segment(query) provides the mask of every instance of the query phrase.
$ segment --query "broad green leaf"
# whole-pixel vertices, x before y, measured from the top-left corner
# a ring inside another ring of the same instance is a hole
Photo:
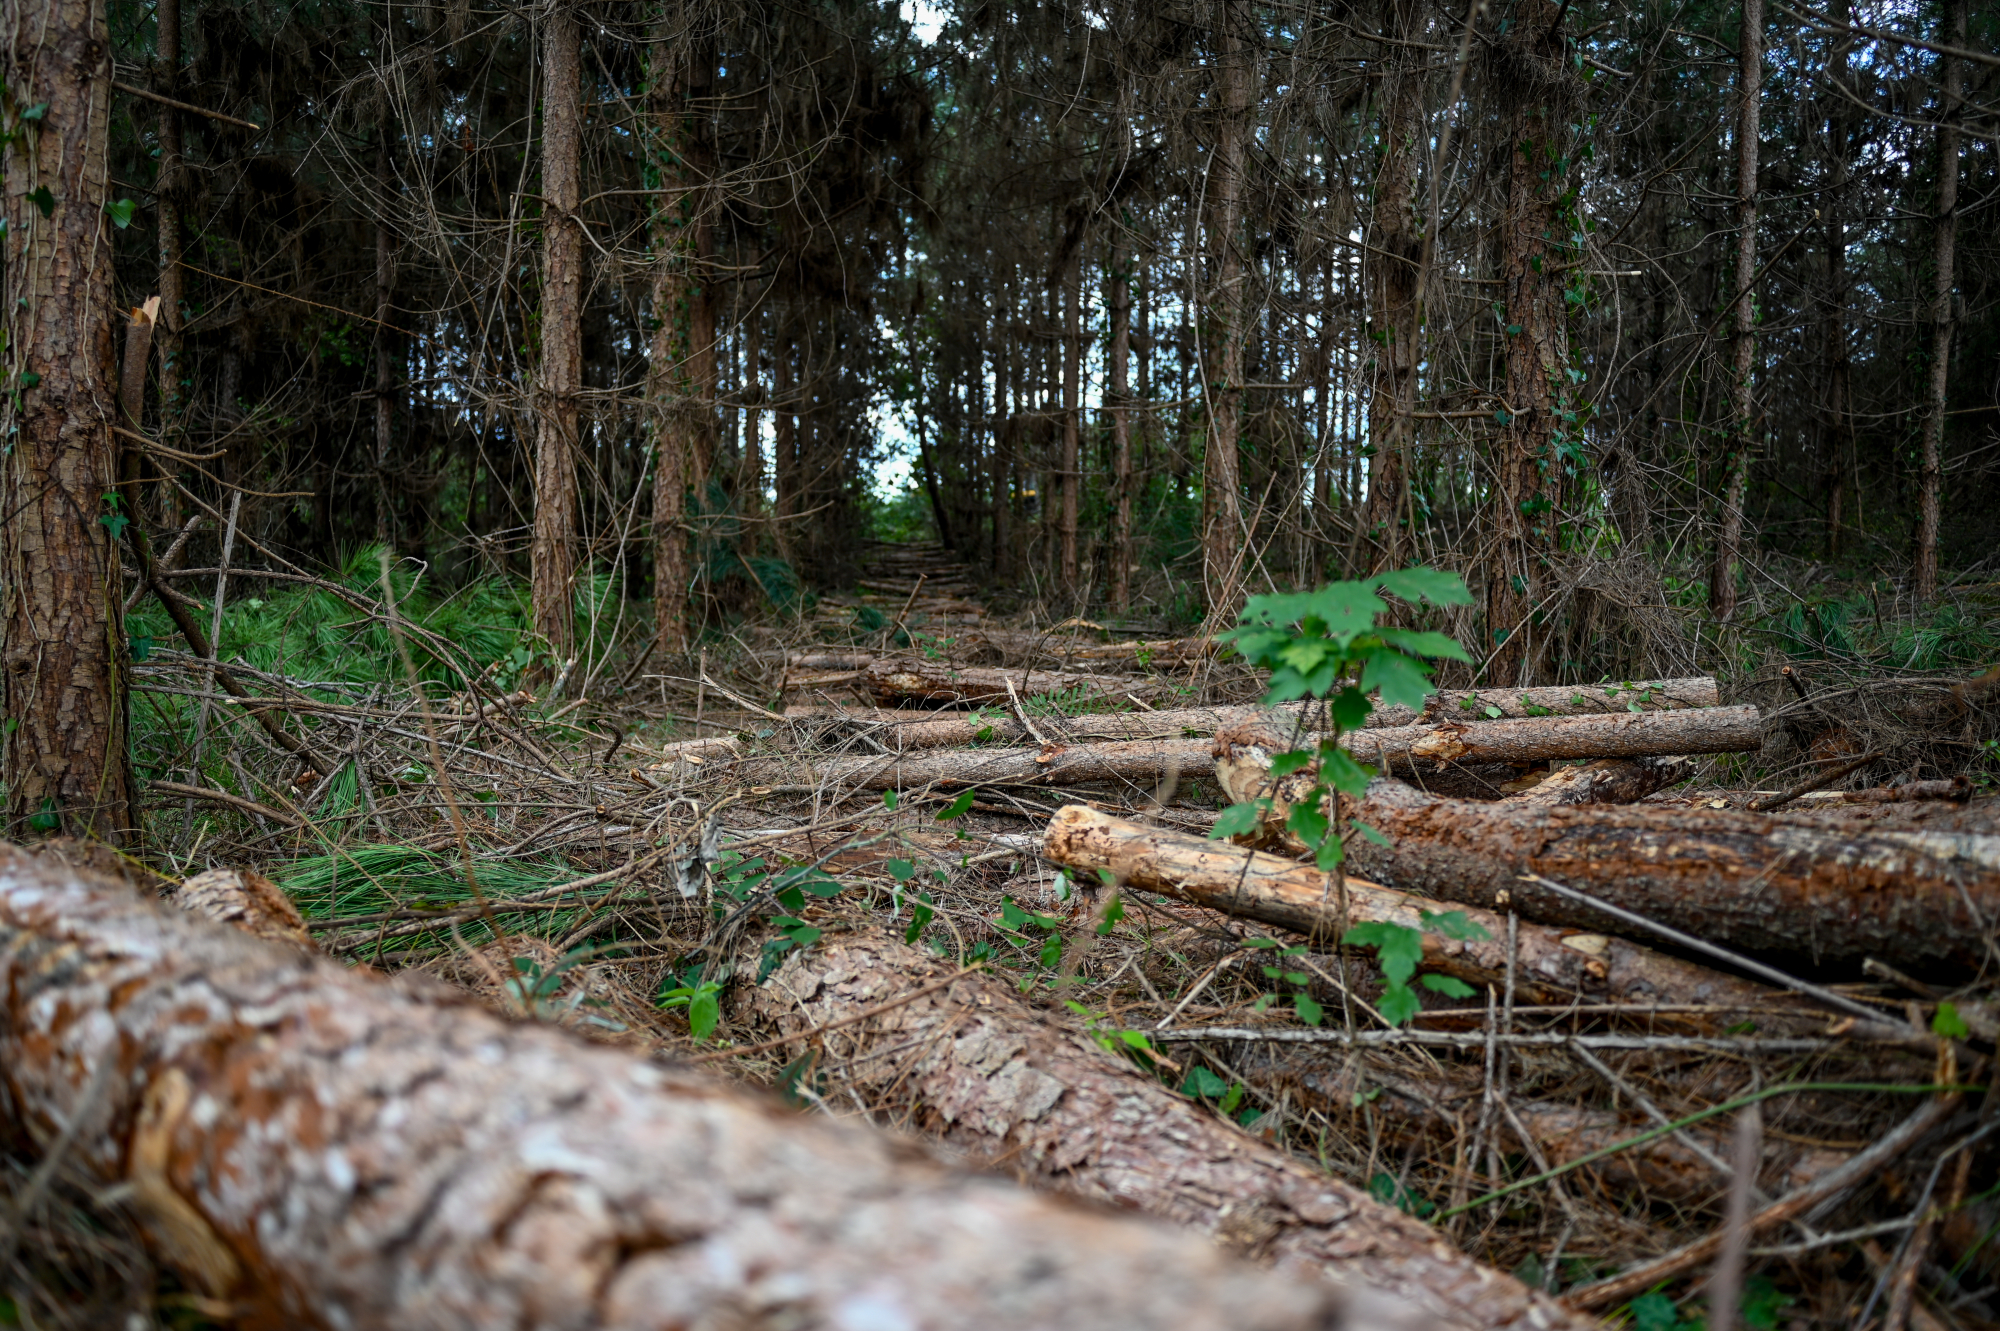
[[[1375,948],[1384,976],[1396,985],[1406,984],[1422,958],[1422,933],[1417,929],[1382,921],[1372,921],[1353,926],[1341,937],[1344,944]]]
[[[1295,750],[1277,754],[1272,758],[1269,771],[1273,777],[1282,777],[1305,768],[1313,761],[1314,756],[1311,752]]]
[[[688,1005],[688,1017],[692,1036],[698,1041],[706,1041],[719,1025],[720,1016],[718,988],[704,984],[702,992],[695,996]]]
[[[1299,803],[1292,808],[1286,822],[1287,828],[1297,835],[1304,844],[1311,847],[1317,847],[1326,835],[1329,827],[1329,820],[1317,805],[1317,801]]]
[[[1455,977],[1431,974],[1420,976],[1420,981],[1426,988],[1450,997],[1462,999],[1472,997],[1475,991],[1471,986]]]
[[[1343,731],[1359,728],[1374,709],[1363,691],[1351,684],[1343,688],[1329,699],[1329,708],[1334,725]]]
[[[1372,651],[1366,658],[1360,681],[1361,692],[1378,691],[1384,702],[1418,708],[1422,706],[1433,689],[1430,679],[1431,669],[1420,661],[1388,646]]]
[[[1315,865],[1323,872],[1330,873],[1338,869],[1344,859],[1344,843],[1338,835],[1328,835],[1319,844],[1314,857]]]
[[[1378,1004],[1378,1010],[1387,1021],[1398,1026],[1405,1024],[1421,1012],[1421,1005],[1414,991],[1404,985],[1391,985],[1386,989]]]
[[[130,197],[104,203],[103,209],[112,221],[115,228],[122,230],[129,227],[137,210],[137,203]]]
[[[1227,1092],[1230,1085],[1229,1081],[1203,1066],[1195,1065],[1189,1069],[1180,1088],[1182,1093],[1200,1098],[1212,1098],[1221,1096]]]
[[[1322,1005],[1309,995],[1301,993],[1295,996],[1294,1003],[1296,1012],[1300,1019],[1308,1025],[1315,1027],[1319,1026],[1323,1020],[1324,1012]]]
[[[1423,926],[1449,938],[1462,941],[1489,941],[1492,936],[1488,930],[1470,918],[1465,910],[1454,910],[1440,913],[1425,911],[1420,912],[1420,920]]]
[[[1458,574],[1422,567],[1412,567],[1379,576],[1375,581],[1381,589],[1408,601],[1427,601],[1435,605],[1473,605],[1475,600]]]
[[[1262,814],[1270,809],[1272,803],[1267,799],[1234,804],[1221,812],[1208,834],[1211,840],[1249,834],[1257,828]]]
[[[891,859],[885,862],[885,868],[892,878],[899,882],[907,882],[915,875],[915,866],[911,861],[903,859]]]
[[[969,788],[962,792],[948,805],[935,816],[935,820],[940,822],[951,821],[963,816],[971,809],[977,794],[976,788]]]
[[[1345,749],[1337,749],[1322,760],[1321,781],[1343,794],[1358,797],[1364,794],[1375,773],[1373,768],[1357,761]]]
[[[1940,1002],[1931,1024],[1934,1034],[1945,1038],[1964,1039],[1970,1035],[1969,1027],[1954,1004],[1947,1002]]]
[[[1372,843],[1385,848],[1392,848],[1392,843],[1388,837],[1372,826],[1358,819],[1352,819],[1351,824],[1354,831]]]
[[[1431,631],[1416,631],[1382,626],[1375,631],[1386,643],[1412,655],[1436,659],[1449,659],[1470,663],[1471,656],[1456,640],[1445,634]]]

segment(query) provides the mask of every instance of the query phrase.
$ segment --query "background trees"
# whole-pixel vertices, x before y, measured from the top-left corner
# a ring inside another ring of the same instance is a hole
[[[277,6],[206,0],[143,6],[112,5],[108,38],[121,88],[103,114],[112,210],[88,272],[120,306],[165,297],[142,433],[155,441],[124,509],[164,538],[200,517],[181,559],[214,563],[238,491],[243,539],[328,566],[379,540],[447,582],[533,571],[534,622],[556,656],[608,593],[657,598],[647,632],[666,646],[799,591],[842,585],[896,475],[938,537],[1051,614],[1131,609],[1150,622],[1226,615],[1245,592],[1422,559],[1463,569],[1485,596],[1460,625],[1488,680],[1591,677],[1654,665],[1631,608],[1671,600],[1752,632],[1825,605],[1835,619],[1970,578],[1999,541],[1993,310],[1993,23],[1970,9],[1651,4],[1599,11],[1521,0],[1465,11],[1415,0],[1364,7],[1253,4],[815,5]],[[9,170],[16,248],[47,231],[22,201],[30,176]],[[38,133],[23,91],[9,110],[18,160]],[[109,460],[65,502],[99,506]]]

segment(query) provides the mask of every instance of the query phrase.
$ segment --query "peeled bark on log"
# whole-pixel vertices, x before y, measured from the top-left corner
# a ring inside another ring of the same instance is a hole
[[[1092,745],[960,750],[923,750],[914,754],[832,758],[814,761],[769,759],[745,762],[727,770],[729,780],[751,787],[794,784],[876,790],[932,786],[948,789],[965,786],[1119,784],[1149,792],[1171,776],[1207,777],[1210,743],[1198,740],[1160,742],[1141,741]]]
[[[1361,729],[1342,738],[1357,758],[1391,772],[1417,774],[1453,763],[1531,763],[1570,758],[1622,758],[1753,751],[1761,746],[1761,719],[1754,705],[1662,712],[1510,718],[1475,724],[1462,722]],[[1217,734],[1218,746],[1228,740],[1265,744],[1278,737],[1268,723],[1254,723]]]
[[[861,672],[856,683],[884,705],[914,704],[932,707],[990,702],[1007,703],[1009,682],[1023,699],[1036,694],[1081,694],[1090,700],[1121,699],[1132,693],[1143,697],[1157,691],[1158,686],[1149,681],[1076,672],[965,666],[955,668],[946,663],[903,658],[874,662]]]
[[[1978,966],[2000,909],[2000,836],[1967,833],[1845,828],[1729,809],[1597,806],[1584,809],[1439,799],[1395,781],[1376,781],[1361,802],[1343,801],[1343,817],[1356,817],[1389,838],[1387,848],[1355,836],[1346,842],[1351,867],[1405,891],[1515,909],[1528,918],[1573,928],[1627,931],[1632,926],[1521,879],[1538,874],[1723,946],[1813,964],[1857,965],[1870,955],[1905,968]],[[1270,784],[1265,747],[1218,737],[1217,777],[1232,799],[1242,801],[1276,789],[1272,820],[1282,822],[1287,795],[1311,777],[1299,773]]]
[[[1073,1195],[1160,1215],[1208,1235],[1223,1248],[1374,1292],[1403,1307],[1410,1327],[1495,1328],[1585,1326],[1545,1296],[1463,1255],[1429,1227],[1245,1133],[1100,1048],[1091,1038],[1026,1007],[1013,986],[996,976],[978,975],[818,1037],[829,1051],[823,1065],[871,1106],[914,1123],[974,1160],[985,1159]],[[813,1038],[813,1032],[951,975],[953,967],[877,931],[837,935],[787,960],[766,985],[743,993],[735,1009],[752,1030]]]
[[[253,1326],[659,1328],[785,1321],[814,1326],[1019,1327],[1077,1326],[1326,1328],[1337,1325],[1338,1291],[1242,1266],[1202,1239],[1040,1198],[998,1180],[961,1175],[880,1134],[788,1112],[775,1102],[467,1006],[455,1007],[146,902],[127,889],[0,847],[0,1098],[15,1130],[47,1148],[73,1123],[72,1159],[105,1184],[126,1183],[148,1236],[192,1284]]]
[[[1489,938],[1462,940],[1424,929],[1421,970],[1449,975],[1474,985],[1503,986],[1507,972],[1506,918],[1489,910],[1410,895],[1352,876],[1336,886],[1331,876],[1295,860],[1145,825],[1080,806],[1066,806],[1050,822],[1044,835],[1044,858],[1067,868],[1111,871],[1122,884],[1321,938],[1337,939],[1353,924],[1375,921],[1422,929],[1421,913],[1462,910]],[[1816,1009],[1756,983],[1601,934],[1522,923],[1517,930],[1516,991],[1523,1003],[1554,1004],[1574,1000],[1711,1007],[1714,1011],[1664,1017],[1662,1023],[1706,1033],[1752,1018],[1764,1032],[1805,1032],[1825,1024]]]
[[[1422,709],[1382,706],[1368,724],[1399,725],[1453,721],[1475,724],[1490,719],[1526,718],[1554,715],[1617,714],[1716,708],[1720,702],[1717,681],[1711,677],[1687,677],[1593,686],[1553,686],[1519,689],[1493,689],[1473,691],[1442,691],[1431,696]],[[1488,717],[1487,708],[1498,709],[1499,717]]]
[[[1685,757],[1676,755],[1627,759],[1603,759],[1579,766],[1559,767],[1528,790],[1512,798],[1514,803],[1547,806],[1636,803],[1651,794],[1688,778],[1693,768]]]

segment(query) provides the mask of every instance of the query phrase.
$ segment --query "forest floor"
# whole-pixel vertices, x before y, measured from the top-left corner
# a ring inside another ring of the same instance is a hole
[[[1719,1233],[1744,1139],[1727,1129],[1757,1102],[1753,1209],[1840,1184],[1751,1235],[1738,1321],[1751,1328],[1877,1325],[1901,1289],[1908,1326],[1974,1328],[2000,1324],[1999,1211],[1978,1095],[1856,1178],[1841,1174],[1944,1085],[1991,1074],[1993,967],[1826,963],[1766,989],[1722,1026],[1709,1007],[1544,989],[1509,956],[1492,989],[1403,988],[1370,949],[1185,891],[1153,891],[1044,851],[1063,807],[1116,816],[1145,834],[1206,836],[1231,798],[1208,755],[1218,716],[1258,703],[1260,674],[1189,640],[1147,643],[1085,621],[1010,623],[981,603],[978,574],[933,545],[876,546],[853,595],[628,673],[627,688],[560,704],[502,692],[347,686],[234,667],[247,686],[280,701],[329,774],[303,772],[235,714],[215,782],[155,781],[184,828],[152,861],[163,887],[207,864],[262,871],[295,901],[315,947],[354,966],[427,972],[511,1014],[667,1060],[692,1058],[809,1108],[918,1134],[1033,1183],[1170,1212],[1253,1256],[1277,1254],[1277,1229],[1243,1234],[1228,1220],[1176,1212],[1032,1148],[1034,1115],[1015,1107],[976,1129],[944,1107],[982,1072],[940,1055],[965,1017],[916,1000],[976,969],[998,977],[986,1018],[1024,1050],[1055,1033],[1085,1038],[1099,1076],[1146,1084],[1246,1143],[1346,1181],[1524,1282],[1651,1331],[1702,1325],[1710,1261],[1668,1261],[1638,1289],[1602,1283]],[[1875,753],[1841,781],[1766,815],[1746,807],[1779,791],[1731,752],[1695,758],[1628,808],[1672,824],[1756,818],[1753,838],[1915,836],[1993,854],[2000,804],[1991,794],[1854,799],[1995,732],[1993,700],[1943,675],[1779,693],[1756,724],[1807,773]],[[227,1316],[155,1270],[128,1217],[65,1174],[19,1230],[31,1280],[0,1302],[0,1326],[228,1325]],[[1429,795],[1520,801],[1574,759],[1417,764]],[[139,671],[142,694],[181,707],[223,707],[199,660],[161,649]],[[1560,927],[1558,941],[1591,967],[1625,945],[1592,929]],[[1823,1010],[1802,1024],[1793,1002],[1814,991],[1880,1014],[1874,1024]],[[1716,958],[1635,927],[1628,936],[1706,965]],[[10,1198],[31,1196],[30,1165],[9,1159]],[[1504,913],[1494,923],[1507,939],[1544,926]],[[450,657],[457,648],[410,629],[414,649]],[[1416,995],[1415,1017],[1384,1017],[1398,990]]]

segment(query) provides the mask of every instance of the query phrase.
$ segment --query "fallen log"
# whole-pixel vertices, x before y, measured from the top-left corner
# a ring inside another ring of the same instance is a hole
[[[783,1318],[798,1325],[932,1328],[1069,1326],[1323,1328],[1340,1325],[1337,1289],[1243,1266],[1203,1239],[1041,1198],[998,1180],[964,1175],[874,1132],[792,1113],[767,1099],[524,1024],[359,974],[148,902],[121,885],[0,847],[0,1127],[47,1150],[61,1138],[72,1161],[107,1186],[123,1184],[149,1238],[196,1291],[232,1304],[233,1319],[259,1326],[671,1328]]]
[[[1157,742],[1139,741],[1090,745],[958,750],[928,749],[905,755],[891,754],[814,759],[761,759],[742,762],[727,771],[729,780],[750,787],[794,784],[876,790],[932,786],[947,789],[969,786],[1035,786],[1115,783],[1150,792],[1170,776],[1207,777],[1210,744],[1199,739]]]
[[[734,1024],[746,1034],[788,1036],[820,1046],[819,1068],[845,1081],[861,1102],[912,1123],[973,1160],[990,1160],[1069,1194],[1161,1216],[1210,1236],[1220,1247],[1292,1270],[1309,1270],[1376,1293],[1404,1310],[1408,1326],[1478,1329],[1583,1326],[1547,1297],[1463,1255],[1429,1227],[1251,1136],[1098,1046],[1089,1034],[1057,1024],[1024,1004],[1015,988],[1000,977],[979,975],[906,1002],[905,997],[950,977],[955,967],[873,930],[835,935],[788,960],[764,986],[742,991],[733,1001]]]
[[[1441,691],[1432,695],[1422,709],[1379,707],[1380,725],[1399,725],[1450,720],[1471,723],[1489,719],[1528,718],[1555,715],[1609,714],[1715,708],[1720,702],[1718,685],[1713,677],[1688,677],[1586,686],[1550,686],[1521,689],[1493,689],[1469,691]]]
[[[1342,816],[1357,818],[1387,837],[1386,847],[1357,836],[1346,841],[1351,868],[1407,892],[1517,910],[1526,917],[1557,925],[1607,931],[1627,926],[1522,879],[1534,873],[1587,891],[1630,911],[1739,951],[1808,962],[1857,966],[1870,955],[1907,968],[1978,966],[2000,911],[2000,835],[1846,827],[1728,809],[1596,806],[1584,808],[1440,799],[1394,781],[1376,781],[1360,802],[1343,801]],[[1283,823],[1287,790],[1299,790],[1300,775],[1268,782],[1268,734],[1218,737],[1217,777],[1232,800],[1278,791],[1269,823]]]
[[[966,666],[954,667],[942,661],[899,658],[875,661],[859,673],[855,683],[886,706],[911,705],[934,707],[1008,701],[1010,684],[1022,699],[1035,695],[1062,694],[1083,702],[1157,694],[1160,686],[1149,681],[1079,672]]]
[[[1761,744],[1761,719],[1755,705],[1657,712],[1509,718],[1477,724],[1461,722],[1360,729],[1343,738],[1356,757],[1386,771],[1415,776],[1456,763],[1534,763],[1573,758],[1625,758],[1755,751]],[[1229,740],[1266,746],[1273,742],[1285,745],[1289,739],[1267,722],[1255,722],[1217,734],[1218,746]]]
[[[1506,916],[1486,909],[1411,895],[1351,876],[1336,885],[1331,875],[1292,859],[1153,827],[1073,804],[1058,811],[1044,832],[1043,857],[1064,868],[1111,872],[1120,883],[1324,939],[1337,939],[1356,923],[1383,922],[1422,930],[1422,970],[1451,976],[1473,985],[1503,987],[1509,970]],[[1552,1004],[1575,1001],[1704,1006],[1708,1011],[1661,1019],[1681,1029],[1705,1033],[1753,1019],[1764,1032],[1809,1032],[1826,1026],[1820,1010],[1768,987],[1607,935],[1522,923],[1516,931],[1515,988],[1523,1003]],[[1423,926],[1422,914],[1462,910],[1487,938],[1452,938]]]
[[[1528,790],[1512,797],[1515,803],[1550,806],[1635,803],[1656,792],[1689,778],[1693,765],[1682,755],[1623,759],[1603,759],[1582,765],[1558,767]]]

